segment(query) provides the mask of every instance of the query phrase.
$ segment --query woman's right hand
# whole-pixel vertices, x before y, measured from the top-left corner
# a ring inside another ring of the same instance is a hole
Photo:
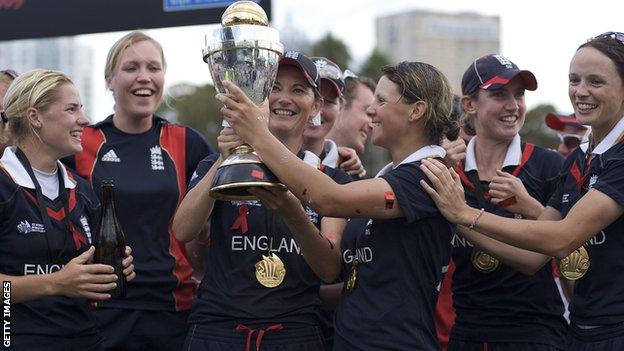
[[[429,179],[433,185],[433,187],[423,180],[419,182],[424,189],[434,201],[439,210],[447,220],[454,223],[469,226],[474,216],[475,210],[466,204],[464,191],[459,177],[452,167],[449,171],[446,165],[436,160],[430,159],[423,159],[421,162],[421,169]]]
[[[243,140],[237,135],[231,127],[225,127],[220,133],[218,137],[217,136],[218,146],[222,160],[224,160],[230,155],[232,150],[236,147],[244,144]]]
[[[114,273],[114,269],[111,265],[97,264],[89,264],[93,257],[95,249],[92,245],[88,250],[71,260],[60,270],[52,274],[53,276],[53,295],[61,295],[74,298],[82,298],[92,300],[105,300],[110,298],[111,296],[108,292],[116,287],[116,283],[117,277]]]

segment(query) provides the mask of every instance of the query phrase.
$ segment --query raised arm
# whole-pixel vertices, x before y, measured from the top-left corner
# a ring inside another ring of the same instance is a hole
[[[422,186],[436,203],[440,210],[448,220],[461,225],[472,226],[492,238],[520,248],[538,252],[559,258],[564,258],[617,219],[624,213],[624,208],[607,195],[595,189],[591,189],[574,205],[565,218],[555,221],[527,220],[506,218],[487,213],[482,213],[477,209],[472,208],[465,204],[463,189],[457,175],[453,170],[449,171],[444,165],[436,161],[424,160],[421,168],[433,183],[433,188],[424,182],[420,182]],[[547,207],[547,212],[559,212],[554,209]]]
[[[263,116],[262,111],[237,87],[231,83],[224,82],[232,97],[218,93],[217,98],[227,106],[221,109],[222,114],[239,136],[253,147],[265,164],[269,167],[297,198],[308,204],[318,212],[325,216],[346,218],[353,217],[376,218],[394,218],[404,216],[397,203],[387,207],[386,194],[393,191],[385,180],[381,179],[364,180],[343,185],[337,184],[329,177],[306,164],[290,151],[277,139],[269,132],[267,124],[267,118]]]

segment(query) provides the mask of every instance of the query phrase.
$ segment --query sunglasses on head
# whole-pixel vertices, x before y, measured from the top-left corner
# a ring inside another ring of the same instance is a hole
[[[558,134],[561,143],[563,143],[568,149],[572,149],[576,148],[581,144],[582,138],[581,136],[575,134],[559,133]]]
[[[624,33],[620,32],[616,32],[610,31],[611,32],[606,32],[598,35],[587,40],[590,41],[600,39],[606,39],[608,38],[616,40],[622,44],[623,46],[624,44]]]
[[[18,75],[18,74],[15,70],[11,69],[7,69],[5,70],[0,70],[0,74],[4,74],[11,78],[12,79],[16,79]]]

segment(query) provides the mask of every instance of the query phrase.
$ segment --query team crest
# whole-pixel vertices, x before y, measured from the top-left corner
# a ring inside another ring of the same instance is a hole
[[[588,185],[588,188],[592,188],[595,183],[597,182],[598,178],[598,176],[596,175],[592,175],[590,178]]]
[[[150,149],[150,155],[151,169],[154,170],[164,170],[164,161],[162,155],[162,151],[160,147],[161,146],[155,146],[151,148]]]

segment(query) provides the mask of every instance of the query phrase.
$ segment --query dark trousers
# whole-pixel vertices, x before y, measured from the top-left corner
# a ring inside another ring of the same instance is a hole
[[[13,351],[99,351],[103,350],[102,337],[98,334],[80,337],[62,337],[35,335],[23,334],[11,336],[11,345],[6,349]],[[0,350],[2,350],[2,344],[0,344]]]
[[[624,350],[624,323],[618,323],[620,324],[609,325],[591,329],[582,329],[572,324],[568,336],[566,346],[566,351],[601,351]]]
[[[183,344],[188,328],[187,320],[189,311],[179,312],[136,310],[107,308],[98,308],[93,310],[101,333],[104,337],[104,350],[146,350],[179,351]]]
[[[499,342],[483,342],[459,340],[451,338],[448,345],[448,351],[558,351],[561,350],[551,345],[539,343]]]
[[[281,324],[276,323],[270,324],[251,324],[222,323],[218,325],[191,325],[184,346],[181,350],[186,351],[284,351],[321,351],[325,350],[319,326],[309,326]]]

